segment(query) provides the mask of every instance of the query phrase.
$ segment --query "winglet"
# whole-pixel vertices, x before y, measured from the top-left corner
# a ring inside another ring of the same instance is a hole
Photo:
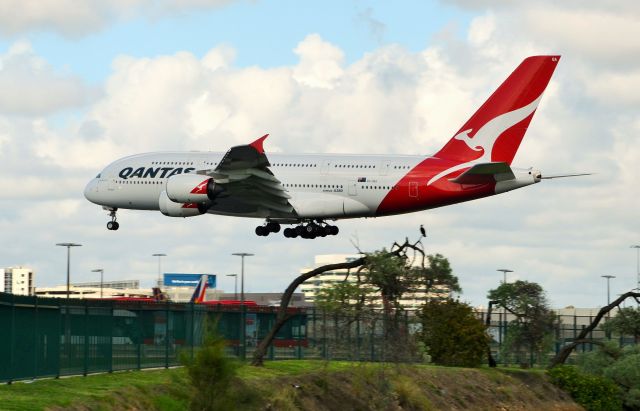
[[[260,154],[264,154],[263,142],[269,135],[270,134],[265,134],[265,135],[259,138],[250,144],[248,145],[256,149]]]

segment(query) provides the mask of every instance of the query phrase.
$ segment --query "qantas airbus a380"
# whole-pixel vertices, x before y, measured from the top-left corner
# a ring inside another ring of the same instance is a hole
[[[292,224],[296,227],[284,229],[284,236],[310,238],[338,234],[338,228],[326,222],[340,219],[383,216],[419,211],[490,196],[536,183],[544,178],[538,170],[512,168],[511,164],[560,57],[556,56],[534,56],[525,59],[447,143],[433,156],[362,155],[274,154],[266,155],[263,146],[266,135],[247,145],[233,147],[225,153],[203,152],[158,152],[135,155],[116,160],[87,184],[84,194],[87,199],[109,211],[111,218],[107,225],[108,230],[117,230],[116,211],[120,209],[154,210],[171,217],[193,217],[208,213],[265,219],[265,224],[257,227],[255,233],[261,236],[279,232],[282,224]]]

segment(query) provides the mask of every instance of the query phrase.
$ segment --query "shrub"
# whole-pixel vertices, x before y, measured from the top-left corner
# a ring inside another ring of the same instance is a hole
[[[188,377],[192,387],[191,408],[195,410],[232,410],[237,408],[236,398],[237,390],[231,389],[232,383],[237,380],[236,375],[239,365],[237,361],[225,355],[225,340],[217,333],[215,323],[211,324],[207,321],[205,325],[205,336],[203,344],[196,352],[193,360],[183,355],[182,361],[186,368]]]
[[[480,365],[487,351],[490,338],[487,334],[485,326],[475,315],[472,308],[467,304],[449,299],[444,301],[430,301],[424,305],[419,314],[422,322],[422,331],[419,338],[426,346],[433,362],[439,365],[454,366],[476,367]]]
[[[617,385],[609,379],[601,376],[593,375],[581,372],[573,366],[557,366],[547,371],[553,383],[564,391],[568,392],[575,401],[587,410],[602,411],[618,410],[622,409],[622,397],[621,392]]]

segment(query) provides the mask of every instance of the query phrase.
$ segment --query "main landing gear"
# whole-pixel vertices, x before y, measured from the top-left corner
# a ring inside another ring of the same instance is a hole
[[[114,231],[119,229],[119,223],[115,220],[117,220],[116,214],[117,208],[112,208],[114,209],[108,209],[111,219],[112,220],[107,223],[107,229],[110,230]]]
[[[338,227],[330,225],[320,220],[315,222],[313,221],[302,223],[295,227],[291,228],[284,228],[283,233],[286,238],[294,238],[299,237],[307,239],[313,239],[317,237],[324,237],[330,235],[337,235],[339,231]],[[274,221],[268,221],[265,225],[256,227],[255,231],[258,236],[266,236],[270,234],[279,232],[281,228],[280,224]]]
[[[277,233],[280,231],[281,227],[279,223],[272,221],[268,221],[264,226],[260,226],[256,227],[255,231],[256,235],[261,236],[267,236],[271,233]]]

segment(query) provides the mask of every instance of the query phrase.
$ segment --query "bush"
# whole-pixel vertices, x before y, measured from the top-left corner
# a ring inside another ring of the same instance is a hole
[[[486,332],[485,326],[475,315],[472,308],[467,304],[449,299],[444,301],[430,301],[424,305],[419,315],[422,322],[422,331],[419,339],[424,343],[433,362],[439,365],[454,366],[476,367],[480,365],[487,352],[490,339]]]
[[[239,365],[237,361],[225,355],[225,340],[216,332],[216,323],[205,322],[205,336],[203,344],[196,352],[192,360],[186,356],[182,356],[182,361],[186,368],[188,377],[192,387],[191,410],[230,410],[237,409],[236,397],[238,393],[236,389],[231,389],[237,380],[236,376]]]
[[[601,376],[593,375],[581,372],[572,366],[557,366],[547,371],[553,383],[564,391],[568,392],[575,401],[587,410],[600,411],[622,410],[622,397],[621,392],[617,385],[609,379]]]

